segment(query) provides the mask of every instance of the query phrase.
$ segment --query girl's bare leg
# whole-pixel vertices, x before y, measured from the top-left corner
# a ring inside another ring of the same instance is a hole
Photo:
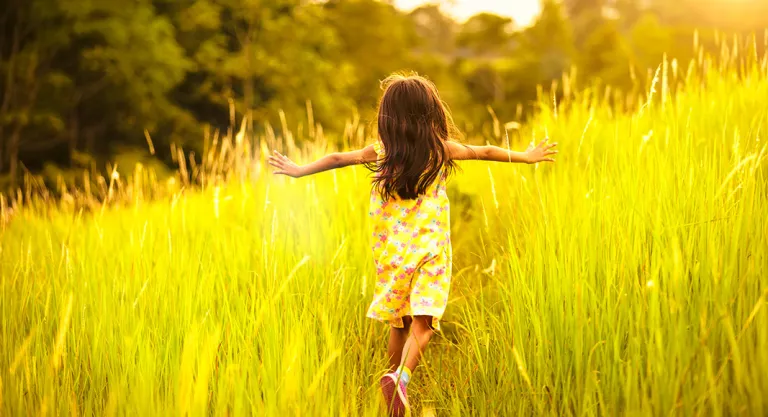
[[[412,321],[411,317],[403,317],[404,328],[400,328],[390,327],[390,332],[388,346],[389,372],[394,372],[400,364],[402,360],[404,346],[408,338],[409,333],[411,329],[411,325]]]
[[[405,366],[412,371],[416,368],[421,358],[422,354],[435,331],[431,328],[432,316],[414,316],[411,325],[411,332],[402,349],[402,360],[400,364]]]

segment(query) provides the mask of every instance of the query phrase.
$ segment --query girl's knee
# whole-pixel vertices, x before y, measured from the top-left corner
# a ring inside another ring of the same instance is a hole
[[[432,325],[433,319],[431,316],[414,316],[413,319],[412,328],[414,332],[421,335],[425,335],[430,336],[434,333],[434,329]]]

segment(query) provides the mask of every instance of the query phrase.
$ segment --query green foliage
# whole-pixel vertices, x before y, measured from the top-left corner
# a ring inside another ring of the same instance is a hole
[[[509,53],[512,47],[511,43],[513,38],[512,23],[512,19],[502,17],[492,14],[486,13],[482,13],[472,17],[464,24],[456,39],[457,47],[465,50],[472,56],[476,56],[482,58],[505,55]]]
[[[556,79],[569,70],[575,57],[575,48],[572,29],[570,24],[560,7],[554,0],[543,1],[541,14],[535,24],[525,32],[525,40],[523,53],[527,52],[527,64],[531,66],[525,72],[535,79],[525,82],[527,86],[543,84],[550,80]]]
[[[413,69],[415,59],[411,51],[419,42],[412,23],[406,16],[389,4],[374,0],[351,1],[335,1],[327,3],[326,10],[333,28],[338,35],[340,48],[334,66],[340,65],[342,70],[348,68],[348,72],[339,72],[334,77],[345,78],[349,89],[348,96],[363,109],[374,109],[380,93],[378,83],[392,72]]]
[[[579,67],[587,73],[609,85],[627,88],[630,81],[630,51],[615,22],[609,21],[603,21],[589,34],[581,48]]]
[[[410,17],[413,23],[415,31],[421,42],[417,43],[415,50],[422,54],[437,54],[446,57],[452,56],[455,52],[457,35],[460,30],[460,25],[449,17],[442,13],[440,9],[437,5],[432,4],[420,7],[411,12]]]
[[[426,5],[406,14],[384,0],[333,0],[322,2],[303,0],[138,0],[127,2],[88,0],[7,0],[0,7],[0,169],[15,183],[25,168],[35,172],[52,163],[64,169],[100,171],[123,148],[145,148],[145,130],[155,139],[156,159],[172,166],[177,156],[170,146],[177,143],[200,156],[206,146],[199,138],[228,128],[233,113],[250,113],[247,131],[280,131],[287,121],[303,124],[302,132],[322,132],[309,124],[321,124],[326,132],[343,133],[348,121],[372,122],[380,80],[395,71],[417,71],[435,80],[461,128],[482,132],[492,122],[488,105],[504,123],[530,117],[541,85],[547,88],[566,74],[578,74],[579,85],[589,85],[594,81],[637,92],[648,83],[647,72],[657,67],[665,53],[687,63],[697,26],[699,44],[711,51],[721,49],[726,38],[715,28],[748,33],[761,30],[767,23],[765,5],[757,0],[730,1],[727,8],[719,2],[640,0],[543,0],[541,16],[529,27],[518,27],[510,19],[483,12],[461,24],[444,15],[436,5]],[[760,33],[752,44],[740,43],[737,48],[765,50]],[[84,167],[79,154],[89,154],[94,158]],[[320,136],[299,134],[294,140],[316,139]]]
[[[145,128],[154,131],[159,124],[174,116],[174,106],[167,98],[167,93],[182,81],[191,64],[176,41],[175,27],[165,18],[157,15],[150,1],[119,3],[96,1],[62,0],[66,17],[74,22],[74,34],[82,43],[79,49],[78,74],[88,74],[80,88],[85,89],[91,87],[96,100],[83,100],[80,104],[84,112],[97,111],[90,106],[98,105],[99,109],[107,118],[103,121],[109,124],[108,128],[124,134],[136,134]]]
[[[641,70],[653,69],[658,66],[662,59],[664,54],[672,50],[672,35],[669,29],[662,26],[658,18],[652,14],[644,14],[632,27],[629,40],[634,58],[634,64]]]

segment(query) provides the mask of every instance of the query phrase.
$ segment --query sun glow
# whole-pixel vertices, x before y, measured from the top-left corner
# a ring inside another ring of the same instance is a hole
[[[443,11],[460,21],[464,21],[479,13],[488,12],[504,16],[511,17],[517,25],[524,26],[530,25],[539,13],[540,9],[540,5],[538,0],[519,0],[509,1],[487,0],[457,0],[451,1],[433,2],[421,0],[395,0],[395,5],[404,10],[411,10],[423,5],[430,4],[439,3]]]

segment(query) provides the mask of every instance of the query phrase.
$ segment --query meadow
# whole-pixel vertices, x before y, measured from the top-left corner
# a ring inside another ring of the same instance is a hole
[[[768,415],[768,58],[747,57],[703,58],[689,66],[666,62],[635,105],[598,86],[574,92],[559,87],[558,101],[543,93],[538,116],[520,126],[495,120],[487,135],[466,138],[519,149],[546,135],[561,144],[557,164],[533,166],[465,162],[449,185],[454,253],[454,278],[442,332],[433,342],[410,387],[416,415],[458,416],[559,415]],[[262,155],[274,147],[304,162],[330,149],[320,132],[310,131],[315,143],[298,148],[288,129],[253,136],[233,130],[211,143],[211,157],[195,168],[180,161],[182,175],[162,181],[140,167],[116,167],[113,176],[93,181],[93,189],[65,190],[58,199],[33,196],[31,190],[3,197],[0,248],[0,415],[226,415],[383,416],[378,380],[385,368],[387,326],[364,318],[374,285],[368,226],[369,173],[362,166],[295,180],[271,176]],[[350,146],[373,141],[370,131],[351,123],[344,141]],[[208,172],[203,188],[185,184],[190,172]]]

